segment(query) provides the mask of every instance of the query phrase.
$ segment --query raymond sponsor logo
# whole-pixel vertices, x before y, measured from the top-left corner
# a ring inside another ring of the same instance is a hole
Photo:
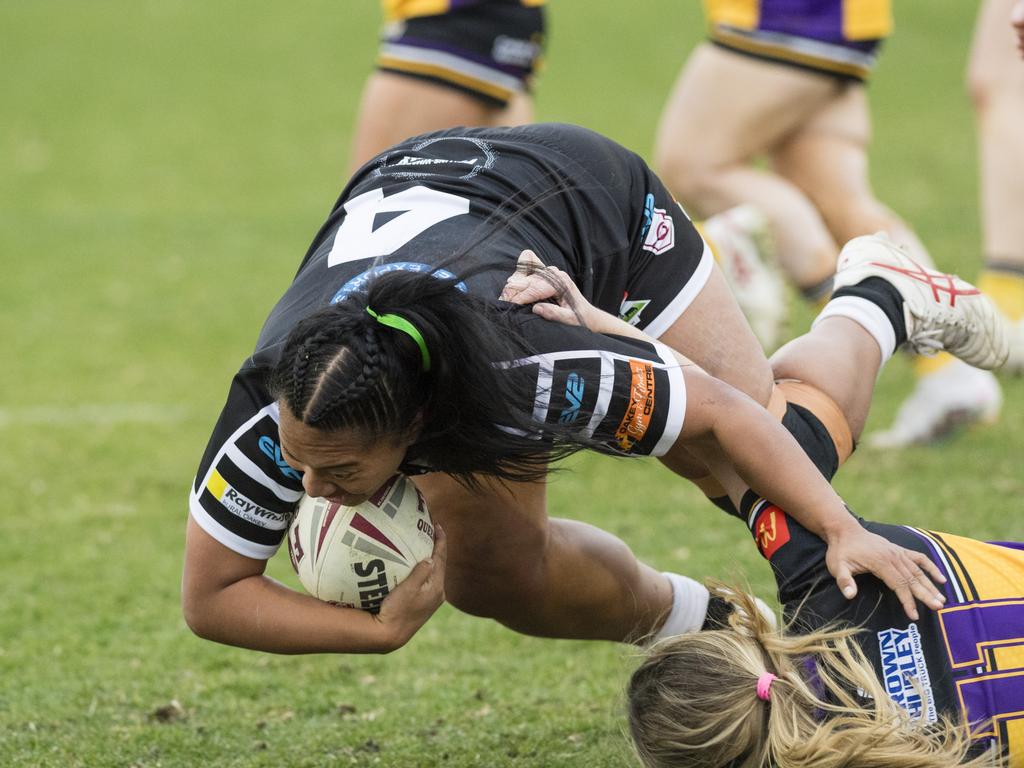
[[[229,487],[221,500],[222,504],[236,514],[252,522],[261,525],[267,522],[283,522],[285,516],[260,506],[235,490],[234,488]]]
[[[926,722],[933,723],[938,719],[918,627],[911,622],[906,629],[891,628],[877,633],[881,658],[883,684],[890,698],[910,714],[912,719],[917,720],[924,715]]]
[[[218,471],[214,469],[207,484],[207,489],[223,506],[236,515],[254,524],[264,528],[277,529],[282,528],[286,520],[286,515],[264,508],[236,490]]]
[[[757,516],[754,527],[754,534],[758,548],[762,555],[769,560],[780,548],[790,540],[790,534],[785,513],[775,505],[767,504]]]
[[[575,422],[579,414],[582,405],[585,386],[585,380],[575,372],[571,372],[567,378],[565,390],[565,397],[568,404],[566,408],[561,411],[559,419],[560,423],[565,424],[571,424]]]
[[[653,365],[637,360],[630,360],[631,379],[630,398],[625,414],[615,433],[615,438],[623,451],[630,451],[636,443],[643,439],[650,424],[654,409],[655,385]]]

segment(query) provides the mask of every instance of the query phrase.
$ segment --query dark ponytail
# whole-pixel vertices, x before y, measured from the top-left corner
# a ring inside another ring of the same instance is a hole
[[[532,413],[536,382],[528,367],[501,367],[494,364],[530,355],[530,348],[517,328],[530,310],[468,294],[456,286],[457,279],[397,270],[374,278],[364,292],[356,293],[305,318],[292,330],[271,381],[271,391],[304,423],[323,430],[356,429],[368,440],[395,438],[412,433],[421,417],[420,432],[406,459],[446,472],[471,485],[476,472],[514,481],[536,481],[546,475],[549,462],[590,445],[585,438],[571,436],[566,428],[535,423]],[[430,370],[424,372],[421,351],[409,334],[381,324],[366,311],[369,305],[378,315],[398,314],[419,330],[430,356]]]

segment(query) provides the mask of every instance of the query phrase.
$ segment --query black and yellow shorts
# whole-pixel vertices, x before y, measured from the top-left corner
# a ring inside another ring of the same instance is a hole
[[[510,0],[493,0],[456,6],[442,13],[403,18],[387,23],[376,62],[378,70],[432,82],[464,92],[492,106],[505,107],[515,93],[531,91],[533,78],[540,68],[544,45],[544,11],[542,5],[535,2],[523,3]]]

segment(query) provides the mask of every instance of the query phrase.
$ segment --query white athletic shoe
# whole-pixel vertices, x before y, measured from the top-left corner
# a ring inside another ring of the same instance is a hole
[[[765,215],[753,205],[745,204],[730,209],[705,220],[702,229],[711,245],[724,276],[757,338],[766,349],[773,350],[779,345],[787,311],[784,281],[771,263],[773,247],[769,223]]]
[[[892,426],[887,430],[870,435],[867,440],[870,446],[878,448],[896,448],[933,442],[949,435],[960,428],[977,423],[992,423],[997,420],[1002,404],[1002,393],[995,376],[990,372],[974,368],[958,360],[934,372],[921,377],[911,395],[902,403]]]
[[[835,289],[854,285],[869,277],[881,277],[898,290],[904,301],[903,307],[909,346],[917,352],[926,354],[946,350],[970,365],[987,369],[996,368],[1006,360],[1009,350],[1005,321],[993,303],[975,287],[956,276],[928,269],[920,265],[884,233],[854,238],[840,252],[834,285]]]

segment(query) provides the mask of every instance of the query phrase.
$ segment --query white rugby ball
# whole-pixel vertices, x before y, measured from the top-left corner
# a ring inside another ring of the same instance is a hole
[[[288,532],[288,548],[291,562],[304,588],[314,597],[338,605],[377,612],[383,599],[405,578],[417,563],[431,555],[433,547],[433,527],[425,501],[411,480],[400,474],[392,478],[368,500],[356,506],[348,507],[320,498],[305,496],[300,502]]]

